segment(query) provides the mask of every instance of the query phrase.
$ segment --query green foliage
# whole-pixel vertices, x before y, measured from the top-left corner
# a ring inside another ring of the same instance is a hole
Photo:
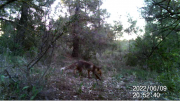
[[[81,50],[80,54],[84,60],[88,60],[92,58],[95,58],[95,50],[93,48],[87,47],[83,47],[85,48],[81,48]]]
[[[4,75],[0,75],[1,76],[0,83],[1,87],[0,92],[0,99],[4,99],[8,100],[13,99],[17,99],[16,93],[18,95],[20,91],[19,88],[19,82],[14,82],[10,80],[6,77]]]
[[[32,58],[36,56],[37,56],[38,52],[38,48],[34,46],[30,47],[30,49],[24,53],[24,56],[31,58]]]
[[[43,88],[37,89],[36,86],[33,86],[31,98],[30,96],[30,100],[34,100],[34,99],[37,95],[42,89]]]
[[[127,26],[129,27],[124,30],[124,31],[129,34],[136,33],[137,33],[138,29],[138,27],[136,27],[136,25],[137,21],[132,19],[133,18],[129,15],[127,16],[128,18],[128,22],[130,25],[131,26]]]
[[[122,36],[123,25],[122,24],[120,21],[114,21],[113,31],[114,30],[116,34],[116,38],[118,36]]]
[[[151,79],[151,73],[149,73],[150,71],[147,72],[147,70],[139,69],[138,68],[135,72],[135,76],[136,75],[138,79],[143,80],[144,80],[144,81],[149,79],[150,77]]]
[[[81,94],[82,93],[82,89],[83,83],[82,81],[78,90],[78,93]]]
[[[4,33],[1,37],[0,35],[0,48],[3,48],[1,49],[6,48],[4,49],[8,48],[11,52],[10,54],[15,55],[19,55],[21,56],[26,52],[30,50],[31,52],[33,46],[34,47],[36,46],[34,45],[36,44],[32,43],[36,41],[36,38],[32,36],[28,35],[26,40],[24,40],[24,46],[21,46],[19,43],[15,42],[14,38],[15,38],[16,33],[13,29],[12,31],[13,28],[9,29],[6,28],[9,26],[2,26],[4,27],[3,30],[10,30],[8,31],[4,31]],[[4,52],[0,51],[0,55],[1,54]],[[14,27],[13,25],[12,27]],[[28,34],[30,34],[29,32]],[[15,32],[12,32],[13,31]]]
[[[0,47],[1,49],[0,54],[2,54],[6,51],[2,51],[5,49],[9,49],[10,53],[9,51],[10,54],[23,53],[23,50],[22,50],[16,51],[18,50],[15,50],[20,48],[19,44],[15,43],[14,43],[13,39],[13,35],[11,35],[16,33],[8,33],[10,32],[5,33],[7,31],[5,31],[3,35],[1,36],[0,37]],[[12,30],[10,29],[9,29],[10,31]],[[4,26],[7,27],[9,26]]]
[[[35,86],[32,87],[32,88],[29,86],[23,86],[22,83],[24,81],[17,81],[15,82],[4,76],[5,75],[0,75],[1,76],[0,83],[1,88],[0,91],[0,99],[6,100],[19,99],[29,99],[33,100],[42,89],[43,88],[38,88]]]
[[[128,41],[126,40],[121,41],[118,43],[121,45],[118,45],[118,50],[121,51],[126,52],[128,49]]]
[[[174,92],[176,96],[174,97],[179,97],[180,93],[179,94],[180,88],[180,84],[179,86],[180,82],[180,79],[179,70],[174,68],[172,71],[167,71],[163,73],[160,74],[162,75],[159,75],[157,79],[161,84],[166,86],[168,88],[168,92],[166,93],[171,93],[169,94],[173,96],[174,96]],[[172,96],[168,96],[170,97]]]
[[[92,89],[95,89],[97,85],[97,83],[95,83],[92,85]]]
[[[42,17],[40,16],[45,16],[43,13],[42,7],[48,7],[52,4],[54,0],[45,1],[39,0],[41,1],[37,0],[36,2],[31,0],[28,0],[24,1],[12,2],[9,6],[9,4],[5,6],[0,10],[1,14],[0,25],[1,33],[3,33],[0,37],[0,49],[3,48],[7,48],[12,52],[10,53],[14,55],[18,55],[22,56],[33,47],[37,47],[37,46],[39,43],[41,37],[39,32],[43,32],[45,30],[43,29],[39,29],[37,27],[43,26]],[[6,3],[7,2],[2,2],[2,4]],[[2,51],[0,51],[0,54],[2,54]],[[17,15],[17,14],[22,14],[18,16]],[[36,27],[38,30],[35,30]]]
[[[67,26],[67,32],[66,38],[68,38],[67,40],[69,48],[73,48],[72,55],[73,57],[77,57],[77,56],[81,57],[86,60],[88,60],[94,58],[95,58],[95,53],[96,53],[103,50],[104,47],[108,41],[112,41],[114,37],[114,34],[112,30],[111,31],[111,26],[108,24],[100,24],[100,22],[104,19],[108,17],[107,14],[106,10],[100,8],[100,7],[102,4],[102,0],[96,0],[92,1],[88,0],[83,0],[79,1],[79,0],[76,1],[62,0],[63,4],[68,7],[68,14],[69,12],[70,16],[66,18],[70,20],[73,26]],[[75,14],[72,14],[72,11],[75,11]],[[73,8],[77,8],[76,10]]]
[[[125,58],[127,58],[126,65],[132,66],[136,66],[137,64],[137,60],[138,60],[136,56],[134,54],[130,53],[129,53],[125,55]]]
[[[106,56],[108,56],[114,53],[110,50],[106,50],[103,54]]]
[[[167,94],[172,95],[168,98],[172,97],[177,98],[179,97],[179,92],[180,88],[179,83],[180,83],[179,70],[180,62],[179,64],[180,57],[179,50],[180,52],[179,33],[179,15],[175,14],[180,12],[177,9],[180,2],[178,1],[161,1],[155,0],[157,1],[145,0],[146,6],[142,8],[142,15],[145,19],[147,22],[145,28],[145,32],[143,36],[137,38],[135,41],[133,49],[130,49],[134,51],[133,52],[126,55],[127,60],[126,64],[128,65],[135,66],[137,64],[142,67],[146,67],[146,71],[149,70],[156,72],[160,74],[157,79],[161,84],[167,86],[168,90]],[[140,70],[138,71],[134,71],[133,74],[134,75],[141,79],[146,80],[149,75],[147,72],[147,75],[144,71]],[[130,29],[127,29],[126,32],[130,32]],[[170,8],[165,8],[168,7]],[[134,24],[136,23],[135,21]],[[133,62],[135,61],[136,63]]]
[[[118,75],[114,75],[115,79],[119,81],[121,81],[121,80],[123,76],[122,74],[116,74]]]
[[[41,90],[40,87],[41,85],[36,86],[36,84],[33,85],[35,86],[30,87],[31,84],[27,85],[28,80],[27,82],[26,72],[22,72],[21,70],[26,70],[24,65],[28,64],[27,63],[27,59],[24,58],[26,57],[19,56],[15,56],[10,54],[8,50],[4,50],[4,54],[1,54],[0,57],[1,55],[0,59],[3,61],[1,66],[0,71],[2,74],[0,74],[0,99],[6,100],[19,99],[34,99]],[[34,82],[33,79],[32,82]],[[5,67],[6,66],[8,67]]]

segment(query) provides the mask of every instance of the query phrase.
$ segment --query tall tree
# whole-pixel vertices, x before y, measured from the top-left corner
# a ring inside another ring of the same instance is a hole
[[[35,47],[37,46],[37,42],[36,39],[39,38],[34,36],[39,36],[35,29],[38,26],[44,25],[43,24],[42,20],[45,15],[43,7],[44,8],[49,7],[53,2],[55,0],[51,0],[45,1],[39,0],[33,1],[35,0],[18,1],[14,0],[13,2],[9,3],[8,4],[7,0],[3,0],[2,5],[4,5],[0,11],[0,18],[2,26],[8,26],[3,23],[4,22],[6,22],[11,23],[13,28],[8,30],[10,31],[11,29],[11,33],[6,32],[6,28],[4,27],[2,29],[3,32],[5,32],[4,35],[7,34],[11,34],[9,39],[13,39],[13,45],[8,45],[11,51],[15,52],[15,54],[18,53],[23,54],[20,52],[29,50],[31,47],[35,46]]]
[[[87,44],[91,44],[90,41],[93,43],[92,41],[93,37],[95,37],[101,30],[102,32],[103,27],[100,26],[103,26],[103,21],[102,19],[106,17],[106,11],[102,9],[100,9],[100,4],[101,6],[102,2],[101,0],[73,0],[75,1],[67,0],[61,0],[68,9],[70,17],[69,15],[69,17],[73,22],[71,26],[71,28],[69,28],[69,32],[73,39],[72,41],[73,43],[72,48],[73,46],[72,56],[74,57],[78,57],[81,50],[80,47],[85,46],[85,42]],[[88,40],[84,40],[85,36],[87,39]]]
[[[15,43],[18,43],[22,49],[23,45],[24,47],[25,33],[27,32],[25,28],[27,28],[28,19],[29,5],[25,2],[23,2],[21,8],[21,12],[20,10],[21,14],[21,17],[17,26],[17,33],[15,37]]]
[[[73,28],[73,49],[72,56],[74,57],[78,57],[79,49],[79,40],[78,36],[79,26],[80,22],[78,21],[80,21],[79,16],[80,18],[79,14],[80,16],[80,2],[81,1],[77,0],[75,4],[75,12],[74,17],[73,21],[74,19]]]
[[[147,23],[149,30],[148,28],[148,32],[152,32],[151,34],[156,37],[157,40],[158,38],[158,44],[153,47],[151,53],[148,55],[151,56],[154,51],[154,49],[157,49],[161,44],[162,43],[166,41],[168,41],[169,42],[173,40],[168,40],[170,38],[167,37],[174,36],[173,34],[176,34],[176,38],[174,39],[177,39],[176,42],[177,44],[175,45],[179,46],[179,39],[178,39],[179,34],[178,34],[180,30],[179,29],[180,27],[179,22],[180,16],[180,12],[179,8],[180,2],[176,0],[145,0],[146,4],[146,7],[143,7],[142,10],[142,16],[144,17],[148,24]],[[166,45],[166,49],[170,49],[167,47]]]
[[[139,37],[136,41],[135,43],[136,49],[138,54],[137,57],[140,57],[143,63],[147,63],[150,68],[150,69],[155,70],[159,72],[169,71],[170,69],[168,68],[173,67],[171,64],[177,64],[173,66],[178,68],[179,64],[179,58],[178,58],[173,54],[179,55],[179,29],[180,27],[179,23],[180,15],[179,17],[180,12],[179,8],[180,2],[176,0],[145,0],[146,6],[142,8],[142,15],[143,17],[146,21],[145,31],[145,35],[143,37]]]

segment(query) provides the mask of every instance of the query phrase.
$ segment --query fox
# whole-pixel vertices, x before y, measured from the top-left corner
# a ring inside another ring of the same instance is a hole
[[[66,67],[62,68],[62,70],[74,69],[74,73],[75,75],[77,70],[81,76],[82,74],[82,70],[84,70],[84,69],[88,71],[88,78],[90,78],[90,72],[92,72],[95,76],[97,79],[101,80],[100,76],[102,76],[102,74],[101,67],[96,66],[92,63],[86,61],[81,60],[77,61],[70,65]]]

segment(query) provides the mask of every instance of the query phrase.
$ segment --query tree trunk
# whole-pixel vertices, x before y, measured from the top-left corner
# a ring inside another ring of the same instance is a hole
[[[129,41],[129,54],[131,51],[130,42],[130,38]],[[128,33],[129,38],[130,37],[130,33]]]
[[[73,38],[73,48],[72,57],[78,57],[79,55],[79,39],[78,35],[79,29],[79,8],[80,10],[79,4],[79,0],[77,2],[77,3],[75,11],[75,13],[74,17],[75,15],[74,24]]]
[[[79,38],[76,36],[74,36],[73,43],[73,48],[72,57],[78,57],[79,55]]]
[[[27,3],[23,2],[22,8],[21,11],[21,16],[18,27],[17,28],[18,32],[17,35],[16,39],[17,37],[17,42],[22,44],[25,37],[25,30],[27,29],[25,29],[27,26],[27,21],[28,11],[28,7]]]
[[[15,43],[16,43],[21,47],[17,47],[19,48],[15,50],[18,51],[18,50],[23,48],[25,37],[26,29],[24,28],[27,28],[28,12],[28,4],[25,2],[23,2],[21,9],[21,17],[19,22],[17,26],[17,33],[15,37],[15,41],[14,39]]]

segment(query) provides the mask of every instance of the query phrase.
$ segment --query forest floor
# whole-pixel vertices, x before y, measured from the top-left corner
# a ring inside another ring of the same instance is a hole
[[[132,67],[125,66],[121,68],[122,71],[119,72],[111,70],[111,71],[106,70],[106,72],[103,72],[102,80],[96,80],[96,78],[91,75],[93,77],[91,78],[87,78],[87,71],[83,71],[83,76],[81,77],[77,75],[74,75],[73,70],[68,70],[63,72],[61,71],[61,67],[56,64],[54,67],[55,67],[52,71],[52,75],[48,78],[48,82],[46,85],[45,89],[39,93],[36,99],[55,100],[104,100],[122,100],[145,99],[143,98],[133,98],[134,95],[132,89],[133,91],[133,86],[138,85],[144,84],[144,80],[138,80],[137,82],[137,76],[133,73],[129,73],[131,74],[125,73],[121,74],[125,68],[126,71],[132,69]],[[149,82],[150,81],[146,82],[146,85],[151,85],[156,84],[151,81]],[[69,63],[73,62],[71,61],[73,60],[67,60],[64,62]],[[126,64],[121,64],[124,65]]]
[[[113,73],[109,72],[109,76],[105,75],[108,77],[103,76],[103,80],[101,81],[95,79],[97,78],[91,77],[93,78],[88,78],[84,76],[82,77],[77,76],[79,75],[74,75],[72,70],[69,70],[61,75],[60,72],[58,76],[55,75],[50,77],[49,81],[48,79],[47,90],[45,90],[40,93],[41,97],[44,96],[43,100],[44,99],[49,99],[54,100],[52,99],[69,100],[107,100],[105,99],[112,100],[131,99],[133,99],[131,92],[131,88],[127,88],[126,85],[134,81],[134,76],[130,76],[126,78],[122,78],[121,80],[123,81],[118,82],[112,77]],[[55,72],[59,71],[61,70],[55,70]]]

